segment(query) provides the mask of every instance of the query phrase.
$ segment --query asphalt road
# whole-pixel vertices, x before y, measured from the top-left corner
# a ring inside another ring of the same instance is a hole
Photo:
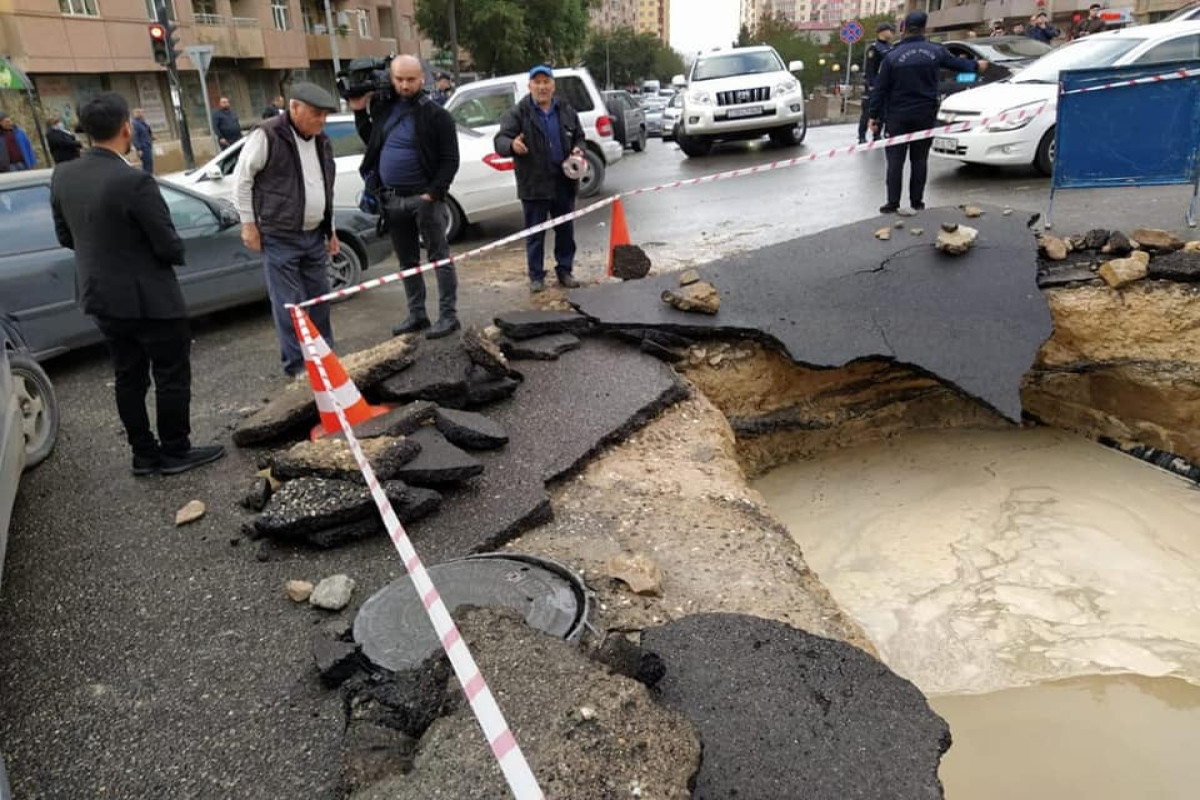
[[[346,572],[360,583],[356,603],[402,571],[387,541],[366,542],[331,552],[268,550],[259,561],[258,544],[238,536],[245,515],[235,503],[254,472],[255,453],[234,450],[217,464],[175,478],[134,480],[111,396],[111,373],[102,348],[91,348],[48,363],[64,416],[60,440],[52,459],[26,476],[17,505],[0,599],[0,742],[17,798],[332,798],[338,796],[338,758],[343,720],[339,696],[320,687],[312,667],[307,638],[329,615],[292,604],[281,596],[284,581]],[[882,154],[875,153],[636,198],[626,208],[634,238],[661,266],[698,262],[872,216],[882,201]],[[256,405],[282,384],[274,335],[265,303],[197,320],[195,325],[193,425],[196,443],[226,442],[241,410]],[[1059,231],[1144,224],[1180,229],[1188,192],[1180,188],[1071,193],[1060,200]],[[759,163],[805,151],[742,144],[720,149],[711,158],[688,160],[674,147],[654,140],[644,154],[631,155],[609,172],[609,189],[620,190]],[[1036,211],[1045,206],[1049,182],[1026,170],[985,170],[934,163],[927,200],[930,205],[978,201]],[[460,300],[465,321],[481,321],[527,300],[517,247],[502,259],[463,264]],[[402,289],[392,286],[354,298],[334,310],[340,352],[380,341],[403,312]],[[580,278],[596,277],[603,269],[607,213],[579,222]],[[852,143],[852,126],[812,129],[805,147],[827,148]],[[173,527],[174,511],[194,498],[209,504],[206,518],[182,529]],[[517,230],[519,214],[471,232],[473,242]]]

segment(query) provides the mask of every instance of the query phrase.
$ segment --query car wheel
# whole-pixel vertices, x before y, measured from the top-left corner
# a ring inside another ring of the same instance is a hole
[[[360,283],[363,269],[361,256],[348,241],[342,241],[338,254],[331,257],[328,269],[328,273],[331,290],[343,289]]]
[[[463,212],[456,202],[452,198],[447,197],[445,203],[448,218],[446,228],[446,234],[447,242],[452,242],[457,240],[463,233],[465,226]]]
[[[10,362],[15,388],[16,401],[22,412],[24,434],[26,442],[25,468],[30,468],[44,461],[52,451],[58,435],[60,417],[58,403],[50,380],[40,365],[31,357],[22,353],[10,353]]]
[[[645,127],[642,127],[639,132],[639,136],[632,144],[632,149],[636,152],[641,152],[645,150],[647,139],[647,133]]]
[[[1038,145],[1033,165],[1037,171],[1047,176],[1052,175],[1055,155],[1055,128],[1051,127],[1043,136]]]
[[[584,153],[587,163],[587,168],[579,181],[578,196],[586,198],[598,194],[602,188],[605,177],[605,166],[601,158],[590,150],[585,149]]]
[[[805,115],[801,123],[796,130],[796,144],[800,144],[805,140],[807,132],[807,115]]]
[[[797,146],[800,142],[799,129],[797,125],[792,125],[782,128],[777,128],[770,131],[769,136],[772,142],[778,146],[785,147]]]
[[[690,158],[702,157],[706,156],[711,152],[713,145],[712,140],[696,138],[687,135],[681,130],[677,130],[676,136],[676,140],[683,152]]]

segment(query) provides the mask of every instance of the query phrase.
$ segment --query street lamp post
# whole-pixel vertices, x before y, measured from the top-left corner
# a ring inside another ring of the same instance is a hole
[[[334,27],[331,6],[331,0],[324,0],[324,9],[326,21],[327,33],[330,39],[331,58],[335,80],[337,75],[341,70],[337,37],[337,32]],[[339,101],[343,111],[345,110],[345,105],[344,101]]]

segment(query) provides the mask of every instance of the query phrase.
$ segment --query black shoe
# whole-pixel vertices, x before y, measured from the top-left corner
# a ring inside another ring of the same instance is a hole
[[[896,213],[899,208],[898,204],[893,204],[889,203],[884,205],[879,208],[879,213],[884,214],[889,214]]]
[[[457,318],[440,317],[435,325],[425,333],[425,338],[431,340],[444,338],[461,329],[461,324]]]
[[[558,282],[562,287],[570,289],[578,288],[582,285],[569,273],[564,273],[558,275]]]
[[[915,211],[920,211],[925,210],[926,206],[923,202],[913,202],[910,207]]]
[[[142,456],[134,455],[132,462],[132,474],[136,477],[142,477],[160,473],[162,463],[161,456],[156,455],[152,456]]]
[[[868,141],[864,138],[859,138],[857,142],[859,144],[866,144],[867,142]]]
[[[220,459],[225,455],[225,448],[219,444],[214,446],[194,447],[184,454],[176,455],[164,453],[162,457],[160,470],[163,475],[172,475],[182,473],[202,465],[210,463]]]
[[[430,328],[430,320],[426,317],[417,317],[410,315],[404,322],[392,328],[392,334],[396,336],[414,333]]]
[[[530,294],[538,294],[544,292],[546,287],[543,280],[534,280],[530,282]]]

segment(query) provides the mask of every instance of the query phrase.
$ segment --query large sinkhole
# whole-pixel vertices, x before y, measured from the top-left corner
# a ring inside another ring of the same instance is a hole
[[[813,370],[795,365],[772,348],[744,343],[710,343],[694,349],[683,371],[726,415],[736,435],[742,467],[840,606],[859,623],[885,663],[918,686],[949,724],[954,742],[939,770],[949,798],[1192,798],[1200,779],[1200,587],[1200,493],[1195,482],[1120,451],[1148,438],[1154,446],[1185,445],[1194,432],[1177,411],[1199,398],[1184,347],[1171,348],[1171,362],[1144,357],[1107,365],[1079,355],[1095,349],[1102,334],[1070,343],[1078,351],[1064,356],[1064,341],[1082,326],[1057,313],[1058,329],[1024,383],[1023,405],[1039,414],[1016,426],[937,380],[889,362],[858,362],[836,370]],[[1051,306],[1080,303],[1079,294]]]

